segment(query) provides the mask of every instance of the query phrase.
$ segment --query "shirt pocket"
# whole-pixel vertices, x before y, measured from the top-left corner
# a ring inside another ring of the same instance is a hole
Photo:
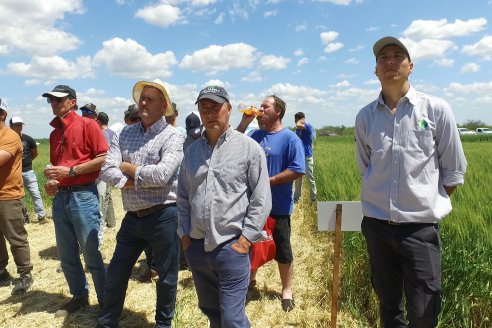
[[[434,148],[435,143],[433,136],[432,131],[426,130],[409,130],[407,141],[407,152],[412,156],[418,159],[423,159],[428,158],[432,155]]]
[[[246,184],[246,179],[245,168],[228,165],[226,166],[222,166],[213,170],[217,185],[225,192],[239,192]]]

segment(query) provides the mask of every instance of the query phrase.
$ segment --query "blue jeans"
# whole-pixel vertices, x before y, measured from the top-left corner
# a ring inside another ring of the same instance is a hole
[[[99,315],[97,327],[118,327],[118,321],[123,308],[129,278],[136,261],[148,243],[152,248],[156,267],[159,278],[156,284],[156,327],[170,327],[174,316],[178,277],[179,239],[177,232],[177,214],[176,205],[172,204],[152,214],[140,218],[130,212],[126,213],[116,237],[117,242],[114,254],[108,268],[108,279],[105,284],[104,305]]]
[[[55,230],[57,246],[62,268],[71,293],[75,297],[82,297],[88,295],[88,285],[80,258],[79,249],[81,249],[84,256],[86,266],[92,276],[98,300],[101,304],[103,302],[104,290],[104,285],[106,276],[106,272],[101,254],[98,249],[99,243],[98,238],[98,234],[100,227],[100,220],[98,198],[98,194],[95,184],[78,191],[59,191],[56,195],[53,201],[53,218]]]
[[[250,261],[249,254],[242,254],[238,253],[231,248],[231,244],[238,240],[234,239],[220,245],[211,252],[205,252],[203,240],[193,240],[189,248],[184,252],[189,266],[192,272],[199,303],[199,307],[208,318],[210,322],[210,327],[222,327],[226,328],[241,327],[250,327],[250,323],[245,312],[245,304],[249,282],[250,268]]]
[[[33,201],[34,205],[35,212],[37,213],[38,218],[44,218],[46,214],[44,208],[44,207],[39,188],[36,175],[33,170],[22,173],[24,185],[24,187],[29,193]]]

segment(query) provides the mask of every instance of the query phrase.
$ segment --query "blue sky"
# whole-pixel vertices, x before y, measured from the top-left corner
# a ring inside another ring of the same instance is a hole
[[[79,0],[1,0],[0,7],[0,95],[10,105],[9,116],[20,115],[26,123],[24,132],[37,138],[48,137],[51,130],[49,123],[53,117],[51,108],[40,95],[58,84],[68,84],[77,90],[79,106],[91,101],[110,116],[110,124],[123,121],[123,112],[132,101],[131,90],[136,81],[160,78],[170,87],[171,97],[180,107],[179,124],[183,125],[185,116],[195,108],[194,102],[200,89],[209,84],[222,85],[229,91],[233,107],[232,124],[236,125],[240,118],[236,108],[239,103],[259,105],[264,96],[274,93],[286,100],[287,108],[284,125],[293,126],[293,113],[304,110],[308,121],[318,128],[327,125],[353,126],[357,111],[378,96],[380,86],[374,74],[375,59],[372,53],[372,44],[382,36],[390,35],[400,38],[409,48],[415,67],[409,81],[419,90],[445,98],[451,104],[458,124],[470,120],[480,120],[492,125],[492,0],[417,0],[411,1],[367,0],[159,0],[150,1],[124,0],[85,1]]]

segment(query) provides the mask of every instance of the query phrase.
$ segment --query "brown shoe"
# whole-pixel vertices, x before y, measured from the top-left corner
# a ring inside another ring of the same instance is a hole
[[[144,271],[140,273],[138,277],[137,278],[138,281],[144,283],[149,283],[153,280],[151,279],[157,276],[157,271],[154,269],[148,267],[148,265],[146,265]]]

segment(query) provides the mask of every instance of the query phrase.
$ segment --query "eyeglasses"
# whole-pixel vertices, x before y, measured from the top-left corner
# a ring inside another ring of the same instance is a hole
[[[65,101],[68,96],[64,97],[59,97],[49,96],[51,97],[47,97],[47,103],[50,104],[53,102],[59,103]]]

